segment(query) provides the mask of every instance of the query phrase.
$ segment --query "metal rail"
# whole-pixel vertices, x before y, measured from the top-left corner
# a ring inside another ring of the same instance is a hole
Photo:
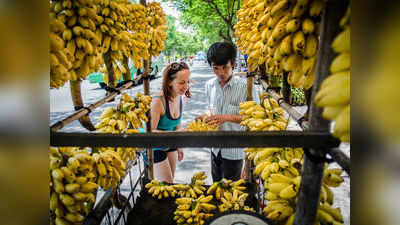
[[[83,225],[96,225],[100,224],[105,217],[107,215],[110,221],[110,219],[108,213],[109,213],[109,209],[113,207],[112,198],[115,194],[119,187],[119,185],[117,189],[108,188],[110,189],[106,190],[105,189],[105,193],[85,220]],[[139,165],[139,169],[140,174],[134,185],[131,185],[132,189],[127,201],[124,205],[116,221],[121,217],[121,215],[129,203],[129,200],[132,194],[136,188],[141,178],[144,174],[145,169],[141,170]],[[139,155],[137,155],[137,157],[133,160],[131,160],[127,162],[126,173],[127,175],[121,179],[121,183],[124,181],[128,174],[132,184],[132,177],[130,176],[132,167],[138,162],[140,165],[139,159]],[[117,224],[117,221],[116,223],[113,224]]]
[[[282,103],[279,105],[288,112],[291,117],[297,121],[303,130],[308,130],[309,128],[309,123],[306,121],[300,121],[304,119],[304,116],[301,114],[296,110],[289,104],[284,101],[282,102],[283,98],[277,93],[276,92],[272,90],[268,90],[268,94],[269,92],[275,100]],[[264,89],[267,89],[268,85],[265,80],[260,79],[260,83],[261,83]],[[278,99],[282,99],[282,100],[280,100]]]
[[[50,142],[50,146],[79,146],[84,147],[88,146],[95,147],[142,147],[146,148],[159,147],[169,147],[173,148],[186,147],[219,147],[223,148],[244,147],[295,147],[318,148],[333,148],[339,146],[340,141],[327,132],[297,131],[258,131],[254,132],[234,131],[215,131],[211,132],[173,132],[122,134],[88,133],[67,133],[55,132],[51,133]]]
[[[115,89],[118,91],[113,92],[102,99],[93,104],[90,105],[77,111],[73,114],[62,120],[57,122],[50,127],[51,131],[55,132],[56,131],[63,128],[64,127],[68,124],[88,114],[95,109],[104,104],[112,100],[121,92],[125,90],[130,88],[137,80],[142,78],[138,76],[135,80],[128,82],[120,87],[120,88]]]

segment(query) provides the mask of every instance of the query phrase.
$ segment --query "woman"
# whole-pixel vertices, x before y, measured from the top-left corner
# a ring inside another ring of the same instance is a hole
[[[190,98],[191,94],[189,88],[189,81],[190,73],[188,65],[184,62],[173,62],[164,69],[163,73],[162,90],[153,97],[151,108],[151,126],[153,132],[175,131],[180,129],[183,109],[183,96]],[[174,175],[176,167],[176,162],[183,160],[183,153],[182,149],[172,149],[154,148],[154,175],[156,179],[164,182],[173,183]]]

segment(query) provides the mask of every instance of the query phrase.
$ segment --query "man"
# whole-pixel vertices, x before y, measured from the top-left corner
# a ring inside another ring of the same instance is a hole
[[[233,44],[225,42],[217,42],[210,46],[207,55],[207,60],[213,71],[216,77],[208,81],[205,86],[209,110],[209,115],[206,119],[207,123],[219,125],[219,130],[232,131],[246,130],[240,124],[242,118],[239,114],[240,109],[239,106],[240,103],[246,101],[247,93],[247,80],[233,75],[233,69],[236,64],[236,48]],[[242,148],[226,148],[221,150],[221,148],[212,148],[211,155],[212,176],[215,183],[223,178],[234,180],[240,179],[243,165],[244,153]],[[258,102],[258,96],[253,87],[253,97]]]

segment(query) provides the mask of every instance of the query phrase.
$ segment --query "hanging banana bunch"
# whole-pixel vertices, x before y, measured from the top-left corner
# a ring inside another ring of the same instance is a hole
[[[320,19],[321,13],[324,8],[324,0],[284,0],[268,1],[259,0],[255,1],[249,1],[237,12],[239,22],[235,25],[235,34],[239,38],[238,44],[243,52],[249,55],[248,62],[250,71],[255,70],[257,66],[264,65],[267,73],[268,74],[282,76],[284,71],[289,72],[288,83],[296,88],[303,87],[307,90],[313,85],[316,56],[318,45]]]
[[[301,171],[303,163],[303,157],[304,153],[302,148],[245,148],[246,157],[254,162],[255,167],[253,171],[254,175],[259,177],[264,181],[265,195],[265,199],[268,201],[266,206],[263,210],[263,214],[268,218],[277,223],[282,224],[293,224],[298,195],[301,183]],[[321,224],[343,224],[343,218],[338,207],[337,209],[332,208],[333,200],[334,196],[331,187],[338,187],[344,181],[341,175],[343,171],[340,169],[331,169],[325,168],[323,178],[323,183],[321,189],[319,208],[317,214],[317,221]]]
[[[146,29],[147,29],[146,22],[146,9],[144,5],[138,4],[130,4],[129,6],[130,14],[127,21],[127,25],[128,29],[132,31],[130,41],[129,39],[128,50],[131,51],[130,58],[136,68],[143,68],[143,59],[147,59],[149,56],[149,51],[148,53],[149,45],[147,40],[147,36]]]
[[[164,43],[166,39],[167,36],[166,31],[168,28],[166,24],[165,14],[159,2],[152,2],[147,4],[147,20],[149,31],[148,30],[150,45],[149,52],[151,56],[156,57],[154,56],[158,56],[165,47]]]
[[[125,175],[126,168],[125,164],[121,159],[119,154],[113,150],[108,150],[98,153],[93,153],[93,157],[96,163],[96,167],[98,175],[97,184],[105,190],[112,188],[116,188],[122,179]]]
[[[101,46],[103,38],[99,25],[103,22],[103,18],[99,15],[100,11],[99,5],[104,0],[96,0],[92,1],[82,0],[78,1],[64,0],[50,1],[50,11],[49,15],[50,19],[50,69],[50,87],[58,88],[64,85],[69,80],[76,80],[85,79],[88,74],[97,70],[102,64],[102,50]]]
[[[128,94],[124,93],[121,98],[121,102],[117,105],[117,109],[110,107],[104,109],[101,116],[100,115],[99,121],[96,125],[96,129],[100,132],[111,133],[136,133],[138,128],[143,126],[143,122],[147,122],[146,112],[150,110],[151,97],[138,93],[135,98],[131,98]]]
[[[86,150],[72,147],[62,147],[58,148],[50,147],[49,151],[50,171],[50,224],[69,224],[82,223],[94,205],[96,198],[96,193],[98,186],[96,183],[97,175],[95,168],[95,162],[93,158]]]
[[[239,103],[240,110],[239,114],[243,116],[241,124],[243,126],[247,126],[250,131],[264,131],[285,130],[289,121],[285,114],[283,109],[279,106],[278,102],[274,99],[268,94],[263,92],[264,93],[260,93],[260,102],[263,104],[258,104],[254,101],[250,101]]]
[[[137,129],[143,126],[143,123],[148,121],[146,114],[150,109],[151,97],[138,93],[135,98],[131,98],[127,93],[123,93],[121,97],[121,102],[117,106],[117,108],[109,107],[104,109],[101,114],[95,127],[98,132],[105,133],[136,133],[140,132]],[[101,147],[97,149],[101,152],[109,150],[117,152],[122,161],[123,161],[125,165],[127,161],[135,159],[136,155],[137,148],[124,148],[120,147],[116,148],[108,147]]]
[[[332,48],[334,52],[338,54],[331,63],[330,69],[331,75],[326,78],[322,83],[320,89],[315,98],[315,104],[320,107],[323,107],[323,111],[322,116],[327,119],[335,121],[333,133],[334,136],[345,142],[350,142],[350,67],[351,63],[350,48],[350,6],[345,15],[340,22],[340,25],[343,29],[336,37],[332,43]]]

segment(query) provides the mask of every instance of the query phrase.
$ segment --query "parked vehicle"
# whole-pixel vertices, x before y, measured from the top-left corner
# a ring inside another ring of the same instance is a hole
[[[87,80],[91,83],[99,83],[100,88],[104,88],[107,86],[104,80],[103,73],[99,72],[95,72],[88,75]],[[161,76],[161,72],[159,75],[160,70],[162,70],[163,66],[163,64],[159,61],[155,61],[150,68],[150,79],[152,80],[157,78]],[[130,69],[131,80],[133,80],[138,76],[143,73],[143,69],[138,69],[133,66]],[[143,79],[141,78],[134,83],[135,86],[143,83]],[[122,74],[121,75],[121,79],[116,82],[119,83],[123,81]]]

